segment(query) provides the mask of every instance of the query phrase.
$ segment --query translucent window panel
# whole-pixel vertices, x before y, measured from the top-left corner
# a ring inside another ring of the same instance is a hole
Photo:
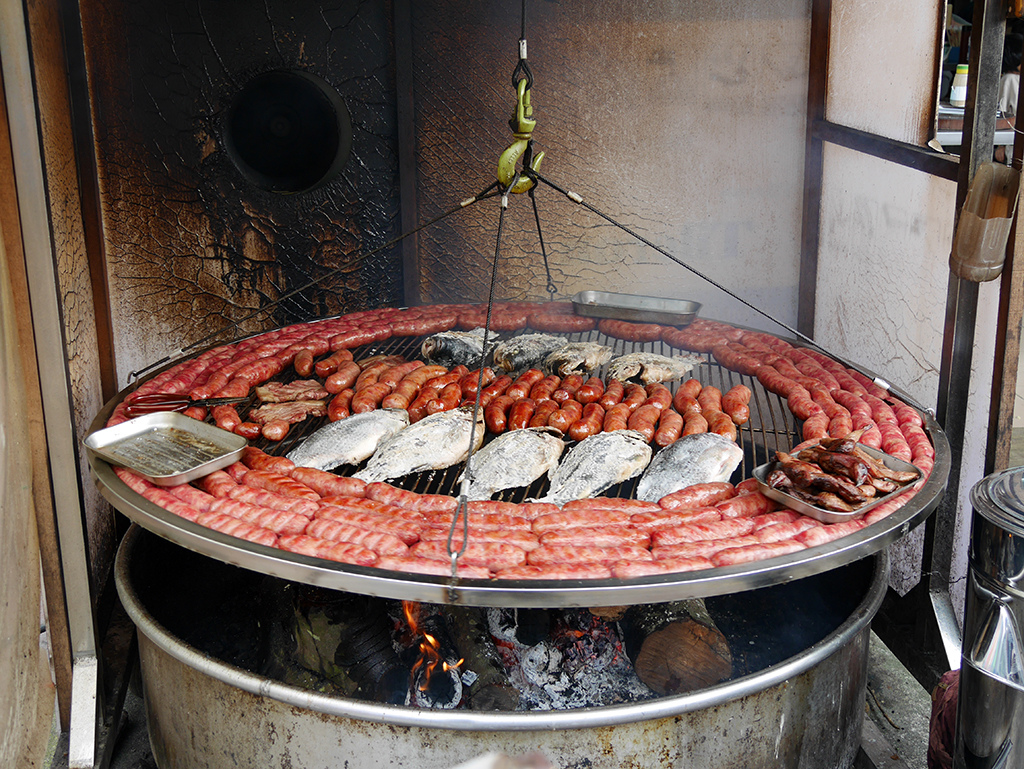
[[[924,404],[934,404],[936,399],[956,187],[955,183],[837,146],[825,144],[816,308],[815,338],[830,349],[873,370]]]
[[[936,74],[939,66],[936,58],[942,6],[935,0],[909,0],[896,4],[879,0],[834,0],[832,7],[826,116],[829,121],[909,143],[923,145],[930,137],[930,121],[937,97]]]

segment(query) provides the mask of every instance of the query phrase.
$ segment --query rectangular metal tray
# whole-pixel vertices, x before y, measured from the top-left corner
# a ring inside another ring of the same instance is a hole
[[[825,523],[839,523],[858,518],[874,507],[905,492],[914,482],[901,486],[894,491],[872,500],[849,513],[826,510],[794,497],[783,491],[768,486],[765,482],[767,477],[775,468],[777,463],[773,461],[755,468],[752,474],[757,481],[761,492],[766,496],[796,511]],[[881,461],[892,470],[906,472],[914,471],[921,477],[922,471],[912,464],[868,446],[858,443],[858,447],[874,458]]]
[[[87,449],[111,464],[131,468],[158,486],[180,485],[228,466],[237,460],[248,442],[245,438],[212,425],[172,412],[157,412],[134,418],[114,426],[97,430],[86,437],[84,443]]]
[[[572,297],[575,314],[592,317],[605,318],[679,326],[685,326],[692,322],[701,308],[701,304],[695,301],[643,296],[597,291],[581,291]]]

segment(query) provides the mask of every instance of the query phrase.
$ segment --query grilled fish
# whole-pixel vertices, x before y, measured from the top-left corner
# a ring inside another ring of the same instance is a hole
[[[625,382],[637,382],[645,384],[668,381],[680,378],[694,367],[702,363],[705,359],[698,355],[684,355],[669,357],[647,352],[635,352],[615,358],[609,366],[608,377]]]
[[[638,483],[636,498],[646,501],[657,501],[669,494],[694,484],[727,481],[743,459],[743,452],[732,440],[714,433],[702,433],[685,436],[656,454]]]
[[[575,342],[566,344],[548,355],[544,362],[545,370],[563,377],[571,375],[586,375],[610,361],[612,356],[612,348],[607,346],[592,342]]]
[[[652,450],[642,434],[633,430],[614,430],[593,435],[580,442],[569,451],[556,469],[549,473],[550,487],[548,494],[538,501],[562,505],[570,500],[592,497],[616,484],[627,480],[642,472],[651,460]]]
[[[321,427],[286,456],[297,465],[324,470],[330,470],[344,464],[358,464],[372,455],[381,441],[391,437],[409,425],[408,411],[401,409],[378,409],[373,411],[355,414]]]
[[[539,368],[547,356],[555,350],[566,345],[565,340],[561,337],[545,334],[525,334],[510,339],[497,345],[493,354],[494,364],[509,373],[521,371],[535,367]]]
[[[368,482],[380,481],[398,478],[415,472],[446,468],[466,459],[470,449],[470,436],[473,431],[474,450],[482,444],[485,431],[482,410],[478,416],[475,431],[470,430],[473,426],[473,407],[462,407],[453,410],[440,412],[423,418],[380,444],[363,469],[353,476]]]
[[[448,331],[435,334],[427,338],[421,345],[421,355],[427,363],[452,368],[458,365],[464,365],[471,369],[479,368],[484,355],[484,328],[476,328],[469,331]]]
[[[473,456],[471,478],[466,491],[469,500],[486,500],[501,490],[528,485],[557,466],[560,457],[565,445],[558,430],[547,426],[512,430],[499,436]],[[465,476],[459,478],[460,484]]]

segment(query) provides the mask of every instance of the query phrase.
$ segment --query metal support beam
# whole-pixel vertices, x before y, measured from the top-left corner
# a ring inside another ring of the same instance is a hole
[[[937,418],[949,441],[951,452],[951,466],[947,491],[926,527],[925,560],[928,590],[933,606],[942,607],[951,603],[948,595],[960,492],[967,409],[979,295],[979,285],[949,273],[942,356],[940,367]],[[991,160],[994,139],[998,79],[1001,71],[1002,44],[1005,33],[1006,0],[985,0],[975,4],[970,46],[969,78],[956,208],[958,218],[971,182],[979,166]],[[959,668],[959,635],[955,638],[943,638],[951,669]],[[945,622],[945,631],[951,630]]]

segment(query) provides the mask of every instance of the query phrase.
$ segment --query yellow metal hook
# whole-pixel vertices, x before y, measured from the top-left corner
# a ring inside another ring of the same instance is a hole
[[[517,173],[516,166],[521,157],[531,170],[538,171],[544,156],[542,152],[531,158],[532,132],[536,125],[536,120],[532,118],[532,109],[527,78],[521,78],[517,84],[517,103],[515,112],[509,123],[515,139],[499,158],[497,178],[504,189],[512,185],[510,191],[516,193],[523,193],[533,188],[536,183],[533,179],[523,176],[516,180]]]

